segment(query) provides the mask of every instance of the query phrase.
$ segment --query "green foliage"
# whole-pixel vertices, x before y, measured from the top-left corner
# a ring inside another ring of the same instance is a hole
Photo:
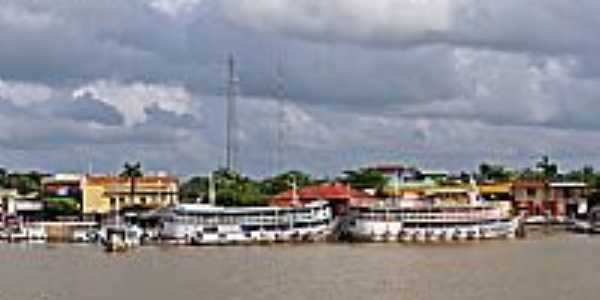
[[[185,202],[195,201],[197,199],[201,199],[206,200],[208,195],[208,189],[209,181],[208,176],[196,176],[191,178],[185,182],[180,186],[180,198]]]
[[[129,162],[125,162],[123,167],[123,171],[120,174],[121,177],[124,177],[129,179],[130,183],[130,191],[129,195],[132,202],[135,194],[136,184],[136,179],[142,177],[143,177],[143,173],[141,163],[137,162],[134,164],[130,164]]]
[[[359,189],[375,189],[381,191],[386,184],[387,184],[387,180],[383,173],[380,171],[367,168],[361,168],[361,169],[349,171],[345,172],[345,176],[339,179],[344,183],[349,184],[354,188]]]
[[[292,187],[292,182],[296,182],[298,188],[317,182],[308,174],[298,171],[290,171],[283,173],[261,180],[256,180],[242,175],[236,172],[222,168],[213,172],[213,177],[216,195],[216,201],[218,205],[231,206],[257,206],[266,205],[269,197],[288,190]],[[195,176],[183,183],[180,190],[181,196],[184,201],[194,200],[200,198],[205,202],[208,201],[209,180],[209,176]]]
[[[45,210],[46,214],[53,216],[58,216],[58,215],[62,216],[67,215],[75,215],[79,214],[80,210],[80,205],[78,200],[74,198],[68,197],[52,197],[50,198],[46,198],[46,205]]]
[[[262,194],[258,183],[250,178],[233,171],[225,169],[219,169],[213,173],[213,177],[216,191],[216,200],[218,205],[231,206],[241,206],[262,205],[266,205],[266,197]]]
[[[6,169],[4,168],[0,168],[0,187],[5,187],[7,182],[7,177],[8,173]]]
[[[545,178],[550,180],[555,179],[558,174],[558,167],[556,163],[551,163],[549,158],[547,155],[543,155],[545,156],[542,156],[541,160],[536,163],[536,167],[540,169]]]
[[[497,164],[491,164],[484,162],[479,165],[479,172],[478,176],[480,180],[504,181],[510,180],[513,176],[512,172],[506,170],[504,166]]]
[[[0,179],[2,182],[2,187],[6,188],[15,189],[21,194],[28,194],[32,192],[39,192],[41,189],[41,180],[43,175],[35,171],[33,171],[26,173],[7,173],[5,169],[3,174],[0,170]]]
[[[125,162],[127,163],[124,163],[122,172],[120,174],[121,177],[127,177],[132,178],[143,177],[143,173],[141,165],[141,163],[137,162],[134,164],[130,164],[129,162]]]
[[[317,182],[309,174],[295,170],[291,170],[263,180],[260,184],[261,192],[267,195],[275,195],[283,192],[289,190],[295,181],[297,188],[301,188],[305,186],[311,185]]]

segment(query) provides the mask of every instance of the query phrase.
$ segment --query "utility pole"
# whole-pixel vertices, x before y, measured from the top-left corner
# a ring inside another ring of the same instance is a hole
[[[228,171],[235,171],[237,162],[237,154],[238,148],[237,141],[238,137],[237,118],[237,105],[236,105],[239,81],[236,72],[236,64],[234,54],[230,53],[227,60],[227,68],[228,74],[226,95],[227,99],[226,120],[227,124],[226,133],[226,167]]]
[[[209,190],[209,203],[210,205],[215,206],[216,204],[216,191],[214,179],[213,172],[211,171],[208,176]]]

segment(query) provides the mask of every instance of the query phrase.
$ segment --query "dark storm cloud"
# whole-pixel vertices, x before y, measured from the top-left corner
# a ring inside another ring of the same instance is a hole
[[[92,94],[86,94],[72,101],[56,104],[50,109],[53,116],[60,118],[70,119],[74,121],[85,122],[93,121],[103,125],[113,126],[124,125],[124,117],[113,107],[97,99],[93,98]]]
[[[196,128],[202,126],[202,123],[191,114],[185,113],[179,115],[173,112],[165,110],[161,108],[158,105],[154,104],[144,109],[147,118],[146,123],[149,124],[154,124],[158,126],[178,127],[189,128]]]

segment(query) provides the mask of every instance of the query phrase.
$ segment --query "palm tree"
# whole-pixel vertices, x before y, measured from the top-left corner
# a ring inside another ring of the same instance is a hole
[[[544,195],[545,201],[550,201],[551,195],[551,190],[549,184],[553,180],[557,179],[558,171],[558,167],[556,163],[551,163],[549,156],[545,155],[536,163],[536,167],[542,171],[545,182],[544,187]],[[552,213],[546,208],[545,210],[548,217]]]
[[[555,179],[558,173],[558,168],[556,163],[551,163],[549,158],[547,155],[543,155],[545,156],[542,156],[541,160],[536,163],[536,167],[540,169],[543,173],[545,178],[549,180]]]
[[[134,198],[137,178],[143,177],[143,174],[141,165],[138,161],[134,164],[130,164],[129,162],[126,162],[123,167],[123,171],[121,172],[120,176],[129,179],[130,190],[129,193],[131,203],[134,203]]]

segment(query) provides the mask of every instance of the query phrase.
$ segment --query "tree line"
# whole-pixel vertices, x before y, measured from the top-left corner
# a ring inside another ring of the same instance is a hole
[[[212,173],[216,196],[217,205],[236,206],[243,206],[266,205],[269,198],[292,188],[293,183],[299,188],[334,180],[348,184],[357,189],[371,189],[381,194],[385,186],[389,184],[386,177],[382,172],[367,168],[360,168],[348,171],[335,178],[315,177],[308,173],[297,170],[287,171],[270,177],[258,179],[243,175],[234,171],[221,168]],[[543,156],[531,166],[520,170],[513,170],[501,164],[482,162],[475,172],[462,172],[449,176],[446,183],[461,182],[468,183],[472,178],[479,182],[490,181],[509,181],[519,179],[529,179],[553,181],[579,181],[587,183],[593,190],[600,190],[600,172],[590,165],[564,173],[559,172],[558,164],[547,156]],[[41,192],[41,179],[47,175],[37,171],[21,172],[9,172],[4,168],[0,168],[0,187],[4,188],[15,189],[21,194],[27,194],[33,192]],[[209,187],[209,179],[207,175],[190,177],[183,182],[180,187],[180,197],[184,202],[208,201]],[[120,175],[129,179],[131,188],[130,193],[132,197],[135,192],[136,186],[136,179],[144,175],[140,163],[130,164],[126,163]]]

